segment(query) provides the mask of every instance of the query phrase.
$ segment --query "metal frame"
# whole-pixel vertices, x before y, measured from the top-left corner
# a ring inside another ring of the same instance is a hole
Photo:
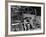
[[[43,21],[44,19],[43,23],[44,23],[43,29],[43,33],[39,33],[33,34],[25,34],[13,35],[14,36],[22,36],[27,35],[25,36],[30,35],[36,35],[45,34],[45,3],[42,3],[38,2],[40,3],[34,2],[28,2],[16,1],[5,1],[5,36],[8,36],[8,3],[11,2],[23,3],[27,3],[34,4],[41,4],[44,6],[43,10],[44,14],[43,13],[44,16]],[[12,35],[11,34],[11,36],[12,36]]]

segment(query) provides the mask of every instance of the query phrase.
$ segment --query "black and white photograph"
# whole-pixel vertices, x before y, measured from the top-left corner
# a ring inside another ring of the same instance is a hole
[[[16,6],[12,5],[11,8],[11,31],[23,31],[34,30],[37,29],[35,30],[40,29],[41,29],[41,7],[35,7],[31,6],[33,7],[29,6]]]
[[[43,32],[43,4],[35,4],[23,3],[8,3],[8,33],[9,35],[16,34],[14,35],[19,34],[30,34],[28,33],[32,34],[35,33],[39,33]]]

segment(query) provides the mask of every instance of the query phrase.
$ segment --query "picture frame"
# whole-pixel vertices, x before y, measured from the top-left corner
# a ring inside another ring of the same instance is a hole
[[[14,1],[12,2],[8,2],[8,35],[33,35],[37,34],[35,35],[40,34],[44,34],[45,32],[45,4],[43,3],[30,2],[22,2],[18,1]]]

